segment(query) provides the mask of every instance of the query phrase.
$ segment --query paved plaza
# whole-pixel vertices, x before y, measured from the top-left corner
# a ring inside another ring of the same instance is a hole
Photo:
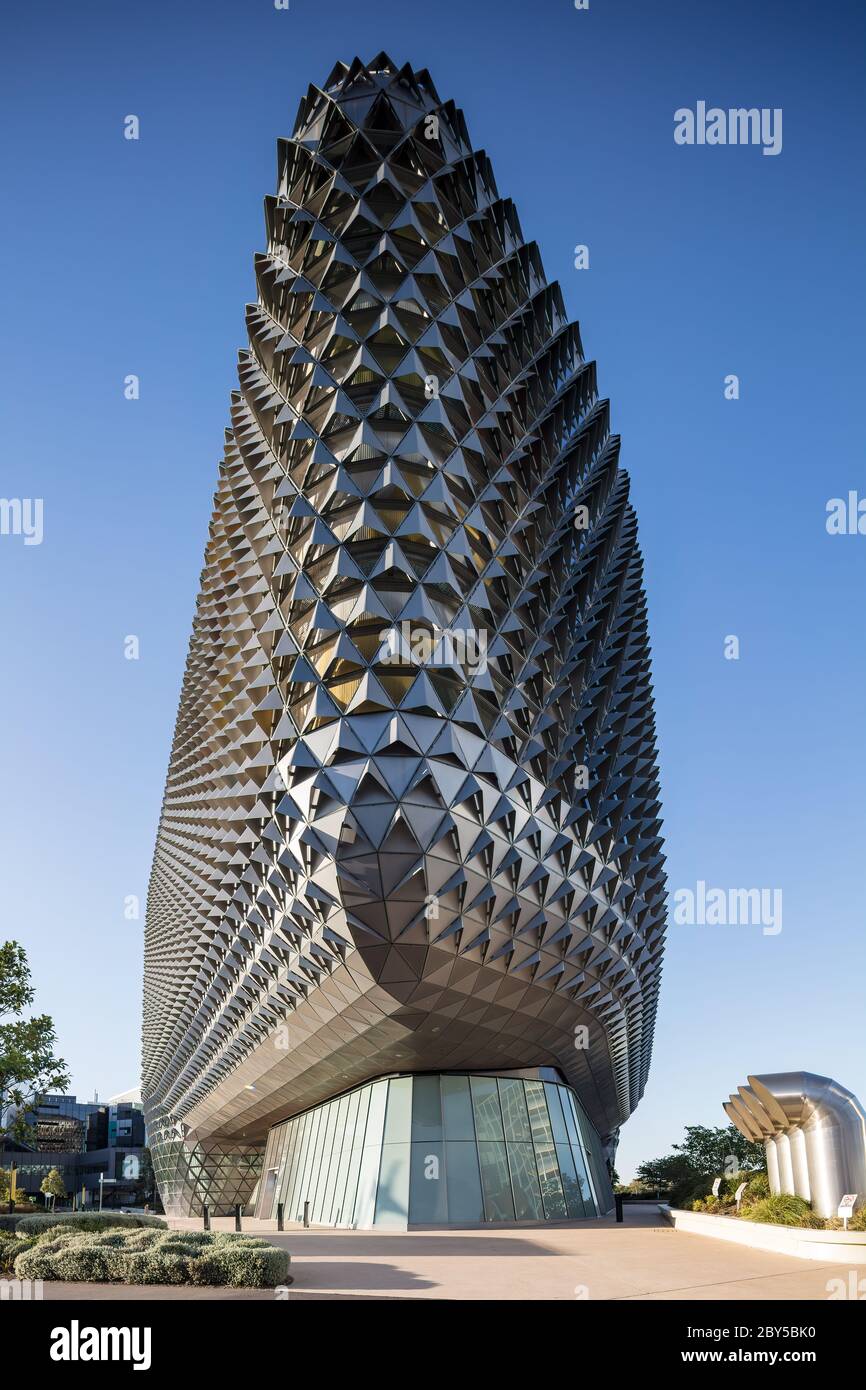
[[[393,1232],[290,1228],[277,1234],[272,1223],[244,1219],[244,1232],[265,1236],[291,1250],[293,1280],[287,1300],[312,1299],[601,1300],[826,1300],[828,1279],[849,1279],[848,1266],[804,1260],[674,1231],[654,1206],[627,1206],[622,1226],[610,1219],[546,1226]],[[276,1300],[273,1290],[194,1289],[45,1283],[45,1298]],[[200,1220],[171,1220],[177,1229],[202,1229]],[[213,1229],[233,1230],[232,1220],[215,1219]]]

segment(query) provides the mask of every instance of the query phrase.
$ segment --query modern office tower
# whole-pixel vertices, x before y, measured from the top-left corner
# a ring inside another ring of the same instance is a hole
[[[606,1161],[647,1080],[663,948],[664,886],[648,640],[636,522],[595,370],[509,199],[500,197],[487,156],[472,149],[461,112],[439,98],[429,76],[379,58],[337,65],[322,89],[308,88],[291,139],[278,142],[278,193],[266,199],[267,251],[255,259],[259,300],[247,310],[249,345],[240,358],[157,839],[146,925],[143,1092],[156,1173],[167,1211],[183,1213],[253,1202],[257,1214],[352,1226],[593,1216],[612,1205]]]

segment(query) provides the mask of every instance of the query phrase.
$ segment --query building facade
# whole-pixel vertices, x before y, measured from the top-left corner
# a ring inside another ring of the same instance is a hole
[[[566,1218],[605,1211],[612,1200],[605,1162],[647,1082],[663,949],[665,892],[645,598],[635,516],[594,368],[509,200],[499,196],[488,157],[472,149],[461,112],[440,99],[427,72],[396,67],[386,56],[340,65],[302,100],[293,137],[278,143],[278,192],[265,200],[267,251],[255,259],[259,300],[246,311],[250,346],[241,353],[158,832],[146,915],[143,1092],[157,1181],[169,1212],[252,1203],[261,1214],[309,1202],[320,1221],[352,1225]]]
[[[54,1168],[59,1171],[69,1200],[82,1207],[96,1205],[102,1197],[103,1206],[139,1205],[153,1197],[142,1104],[129,1100],[80,1102],[75,1095],[45,1094],[27,1118],[33,1141],[15,1146],[9,1157],[15,1166],[17,1187],[39,1201],[42,1182]]]

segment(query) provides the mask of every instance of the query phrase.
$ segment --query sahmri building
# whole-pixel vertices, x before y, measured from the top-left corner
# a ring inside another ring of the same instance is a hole
[[[612,1207],[609,1165],[620,1126],[640,1100],[648,1074],[663,950],[665,892],[647,624],[636,520],[594,368],[509,199],[499,196],[488,157],[472,148],[461,111],[439,98],[429,75],[379,57],[343,64],[302,99],[293,137],[278,142],[278,192],[265,200],[267,251],[255,258],[257,284],[219,476],[155,852],[146,924],[143,1089],[158,1185],[169,1213],[226,1212],[239,1202],[258,1215],[354,1228],[581,1219]]]

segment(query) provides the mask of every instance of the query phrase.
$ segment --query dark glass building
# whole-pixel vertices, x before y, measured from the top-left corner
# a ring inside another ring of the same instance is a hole
[[[14,1146],[14,1161],[18,1186],[37,1201],[41,1200],[41,1182],[55,1168],[59,1171],[69,1200],[86,1207],[98,1204],[101,1192],[103,1206],[138,1205],[153,1198],[149,1159],[145,1152],[146,1138],[143,1112],[139,1103],[124,1100],[81,1102],[75,1096],[53,1093],[42,1096],[34,1110],[26,1116],[31,1140]]]
[[[612,1204],[607,1168],[620,1126],[643,1095],[650,1059],[664,938],[664,881],[646,612],[636,521],[594,367],[509,199],[499,196],[488,157],[472,148],[461,111],[439,98],[428,74],[379,58],[340,65],[302,100],[293,137],[278,143],[278,192],[265,200],[267,251],[256,258],[257,302],[247,308],[249,347],[241,352],[171,756],[148,899],[145,960],[143,1093],[156,1176],[168,1212],[253,1202],[255,1211],[354,1227],[596,1216]]]

